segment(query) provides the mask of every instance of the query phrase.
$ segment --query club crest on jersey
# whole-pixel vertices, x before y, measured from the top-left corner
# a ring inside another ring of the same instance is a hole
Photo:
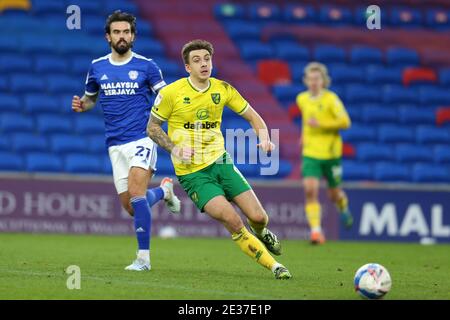
[[[128,74],[130,79],[132,80],[136,80],[138,77],[138,72],[134,70],[130,70]]]
[[[215,104],[219,104],[221,99],[220,94],[221,93],[211,93],[211,96],[212,100]]]

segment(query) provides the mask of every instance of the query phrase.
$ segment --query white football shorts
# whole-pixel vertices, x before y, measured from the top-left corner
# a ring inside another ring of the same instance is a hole
[[[129,172],[132,167],[139,167],[148,170],[156,171],[157,153],[157,146],[148,136],[139,140],[130,142],[125,144],[112,146],[108,148],[109,156],[111,161],[114,181],[115,186],[118,194],[128,191],[128,180]]]

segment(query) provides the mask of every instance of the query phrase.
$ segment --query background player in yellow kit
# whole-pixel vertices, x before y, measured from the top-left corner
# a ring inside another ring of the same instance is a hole
[[[291,275],[288,270],[271,256],[268,250],[277,255],[281,254],[281,245],[277,238],[267,227],[268,217],[264,209],[246,180],[234,165],[224,146],[224,139],[220,129],[223,109],[225,105],[250,122],[259,139],[258,147],[268,153],[275,147],[271,141],[267,127],[264,121],[235,88],[223,81],[211,77],[213,48],[209,42],[202,40],[194,40],[183,46],[182,55],[189,77],[180,79],[162,89],[155,100],[147,130],[150,137],[160,146],[171,153],[175,172],[181,185],[199,209],[223,224],[242,251],[254,259],[261,265],[272,271],[277,279],[290,279]],[[237,205],[247,218],[253,234],[246,227],[231,202]],[[168,135],[163,131],[161,127],[164,121],[168,121]]]
[[[341,163],[342,151],[342,141],[339,130],[348,129],[351,125],[351,121],[342,102],[334,92],[328,90],[331,81],[326,66],[320,63],[312,62],[305,67],[304,76],[304,82],[308,90],[299,94],[296,101],[302,113],[303,124],[302,137],[302,153],[303,157],[302,166],[303,183],[305,191],[305,211],[311,230],[311,243],[316,244],[325,243],[325,238],[321,228],[321,207],[318,200],[320,179],[324,176],[327,181],[329,198],[335,203],[340,215],[342,223],[349,228],[353,224],[353,219],[349,210],[347,196],[340,186],[342,179],[342,167]]]

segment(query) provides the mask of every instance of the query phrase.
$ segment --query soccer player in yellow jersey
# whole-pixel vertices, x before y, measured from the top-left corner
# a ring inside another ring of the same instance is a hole
[[[342,155],[342,141],[339,131],[351,127],[351,121],[342,102],[334,92],[328,90],[330,82],[326,66],[320,63],[312,62],[307,65],[304,72],[304,82],[308,90],[299,94],[296,101],[302,113],[303,124],[302,137],[302,153],[303,157],[302,166],[303,183],[305,191],[305,208],[307,219],[311,229],[311,243],[320,244],[325,242],[325,238],[321,228],[321,207],[318,199],[320,178],[325,177],[328,184],[328,194],[331,200],[335,203],[340,215],[342,223],[349,228],[354,221],[348,208],[348,199],[341,187],[342,175],[341,159]]]
[[[246,180],[234,165],[224,146],[224,139],[220,129],[224,107],[227,106],[247,120],[252,126],[259,138],[259,147],[267,153],[275,148],[270,139],[267,127],[264,121],[239,93],[235,88],[223,81],[211,77],[213,48],[209,42],[202,40],[193,40],[182,47],[182,56],[186,70],[190,75],[186,78],[182,78],[160,90],[153,105],[147,131],[152,140],[170,153],[177,177],[181,185],[199,209],[218,221],[230,232],[232,238],[242,251],[266,268],[272,271],[276,279],[290,279],[291,275],[288,269],[274,259],[269,251],[276,255],[281,255],[281,245],[276,236],[267,228],[268,217],[264,209]],[[252,232],[247,229],[232,204],[236,204],[247,218]],[[163,131],[161,127],[164,121],[168,121],[168,135]]]

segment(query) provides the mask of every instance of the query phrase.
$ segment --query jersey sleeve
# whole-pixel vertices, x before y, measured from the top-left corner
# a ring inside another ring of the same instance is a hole
[[[228,84],[226,84],[228,97],[226,105],[232,110],[240,115],[242,114],[248,109],[249,105],[248,103],[234,87]]]
[[[92,63],[87,74],[85,84],[85,94],[89,96],[93,96],[97,94],[99,90],[99,86],[95,77],[94,72],[94,66]]]
[[[331,110],[333,114],[336,118],[347,118],[349,117],[347,112],[340,98],[336,95],[333,96],[331,103]]]
[[[148,83],[150,88],[155,92],[157,92],[166,85],[165,81],[164,81],[161,69],[158,66],[154,61],[149,61],[147,72]]]
[[[161,90],[155,99],[153,106],[151,110],[151,114],[157,118],[162,121],[167,121],[169,118],[172,112],[173,108],[173,103],[171,95],[169,94],[168,90]]]

